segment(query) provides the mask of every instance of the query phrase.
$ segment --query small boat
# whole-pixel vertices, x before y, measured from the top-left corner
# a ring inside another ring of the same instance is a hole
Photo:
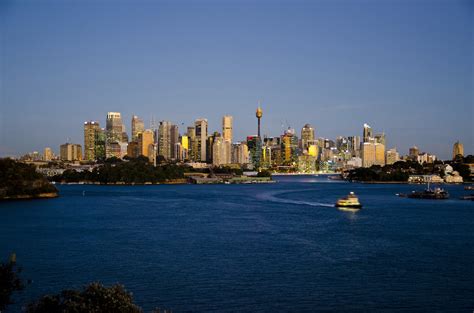
[[[464,200],[469,200],[474,201],[474,194],[471,195],[463,196],[459,199]]]
[[[448,199],[449,197],[449,193],[443,189],[438,187],[437,187],[433,189],[428,188],[422,191],[411,191],[413,192],[407,195],[408,198],[427,199],[434,199],[439,200]]]
[[[464,189],[467,190],[474,190],[474,185],[468,185],[470,186],[465,186]]]
[[[335,206],[339,208],[347,208],[358,209],[362,208],[362,206],[358,198],[354,193],[355,192],[350,192],[349,195],[340,199],[336,202]]]

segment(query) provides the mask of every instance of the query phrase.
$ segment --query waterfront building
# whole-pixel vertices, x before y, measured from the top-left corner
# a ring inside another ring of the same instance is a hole
[[[95,121],[88,121],[84,122],[84,160],[90,161],[95,160],[96,160],[95,149],[96,132],[101,129],[100,128],[99,123]]]
[[[386,162],[384,162],[388,165],[393,164],[398,161],[400,160],[400,156],[396,149],[397,148],[393,148],[386,151]]]
[[[463,144],[458,141],[456,141],[453,146],[453,160],[455,159],[457,155],[465,156],[464,155],[464,151]]]
[[[299,156],[298,157],[298,172],[303,173],[315,173],[317,169],[317,158],[313,156],[307,155],[301,155]]]
[[[362,159],[359,157],[352,157],[351,159],[346,162],[346,166],[350,168],[357,168],[362,167]]]
[[[143,120],[138,117],[139,116],[133,115],[132,118],[131,123],[132,141],[137,141],[138,139],[138,134],[143,132],[145,129]]]
[[[140,155],[146,156],[147,157],[152,161],[149,157],[155,157],[153,156],[154,148],[154,134],[152,130],[148,129],[143,132],[138,134],[138,139],[139,151]]]
[[[309,146],[309,143],[314,141],[315,139],[315,131],[313,127],[309,124],[305,124],[301,131],[301,147],[300,147],[303,151],[307,151]]]
[[[196,147],[196,161],[205,162],[206,162],[207,158],[207,150],[206,145],[208,130],[208,123],[207,119],[202,118],[195,120],[195,125]]]
[[[51,148],[49,147],[45,147],[47,148],[44,148],[43,154],[43,158],[41,158],[45,161],[51,161],[53,158],[53,153]]]
[[[366,123],[363,126],[363,142],[369,142],[372,137],[373,139],[373,132],[371,127]]]
[[[381,165],[381,166],[385,165],[385,146],[380,143],[374,141],[376,140],[372,140],[369,142],[364,142],[362,146],[362,162],[363,167],[369,167],[373,165]]]
[[[77,144],[66,143],[61,145],[60,146],[60,159],[63,161],[78,161],[82,160],[82,149],[81,145]]]

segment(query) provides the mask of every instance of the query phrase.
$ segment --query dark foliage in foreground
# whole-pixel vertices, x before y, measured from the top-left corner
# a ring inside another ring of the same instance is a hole
[[[125,290],[123,286],[119,285],[114,285],[110,287],[105,287],[99,283],[92,283],[79,290],[65,290],[56,295],[48,295],[44,296],[36,302],[33,303],[28,306],[26,312],[31,313],[57,313],[72,312],[76,313],[87,312],[93,313],[106,312],[118,312],[129,313],[142,312],[141,308],[134,304],[132,295]]]
[[[20,271],[21,273],[21,268],[17,267],[15,263],[11,261],[5,263],[0,263],[0,312],[4,310],[6,306],[12,303],[11,297],[13,292],[22,290],[24,286],[19,276]]]
[[[145,156],[126,161],[116,160],[109,160],[103,164],[93,169],[91,172],[87,171],[79,172],[75,170],[67,170],[61,175],[54,176],[51,180],[61,182],[78,182],[82,181],[104,183],[115,183],[119,182],[126,183],[135,183],[139,184],[149,182],[154,183],[163,182],[167,180],[184,178],[184,172],[188,171],[188,167],[169,164],[154,167]]]
[[[409,161],[400,161],[393,164],[382,166],[374,165],[369,168],[365,168],[361,167],[350,171],[347,179],[353,181],[407,181],[409,176],[413,174],[423,174],[424,172],[423,166],[417,162]]]
[[[8,158],[0,159],[0,198],[4,196],[32,195],[36,195],[42,193],[48,193],[57,192],[56,188],[48,182],[46,178],[41,174],[37,173],[34,166],[20,162]]]

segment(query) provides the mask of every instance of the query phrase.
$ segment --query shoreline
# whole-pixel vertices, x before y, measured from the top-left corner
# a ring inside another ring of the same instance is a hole
[[[24,200],[43,199],[50,199],[59,197],[59,193],[57,192],[51,192],[49,193],[41,193],[33,195],[21,195],[7,196],[0,198],[0,200]]]

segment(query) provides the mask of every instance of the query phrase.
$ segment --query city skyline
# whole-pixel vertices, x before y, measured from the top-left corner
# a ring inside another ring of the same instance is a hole
[[[179,126],[181,133],[199,117],[209,120],[208,134],[220,129],[222,116],[233,115],[233,139],[242,141],[249,135],[256,135],[255,106],[260,99],[265,112],[262,121],[262,135],[279,136],[289,126],[298,130],[309,122],[315,129],[317,137],[360,136],[360,126],[365,122],[388,135],[387,149],[395,147],[404,155],[413,144],[444,159],[451,157],[453,143],[459,140],[464,144],[465,154],[472,154],[474,146],[472,76],[472,5],[467,1],[451,2],[415,2],[405,5],[392,1],[377,3],[326,2],[308,3],[231,3],[219,5],[206,2],[177,4],[165,3],[98,3],[21,2],[11,1],[0,4],[2,51],[2,85],[0,113],[0,156],[19,155],[51,146],[57,153],[59,145],[69,141],[82,144],[83,131],[77,126],[88,120],[97,120],[104,126],[103,114],[110,111],[122,112],[129,136],[131,131],[128,121],[134,115],[140,116],[148,127],[148,116],[172,122]]]

